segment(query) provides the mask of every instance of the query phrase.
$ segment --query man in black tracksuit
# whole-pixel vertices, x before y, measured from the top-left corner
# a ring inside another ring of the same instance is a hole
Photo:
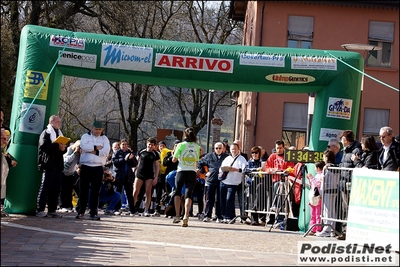
[[[38,147],[38,167],[41,172],[42,170],[42,182],[39,189],[37,200],[36,216],[41,217],[53,217],[58,218],[63,216],[56,213],[58,202],[58,198],[60,191],[60,186],[62,174],[64,167],[63,155],[67,150],[66,145],[64,144],[54,142],[57,137],[62,134],[60,129],[61,127],[61,118],[55,114],[49,117],[49,123],[46,129],[44,129],[39,138]],[[47,215],[44,211],[47,203],[48,209]]]

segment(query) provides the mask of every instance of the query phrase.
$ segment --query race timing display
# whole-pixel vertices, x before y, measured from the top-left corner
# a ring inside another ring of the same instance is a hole
[[[298,163],[314,163],[318,161],[322,161],[323,159],[323,152],[319,151],[312,151],[294,150],[286,150],[285,153],[285,160],[288,161]]]

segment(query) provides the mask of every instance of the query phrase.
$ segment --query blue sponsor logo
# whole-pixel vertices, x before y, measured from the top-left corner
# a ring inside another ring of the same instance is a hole
[[[152,53],[149,53],[145,56],[139,55],[143,53],[137,54],[134,53],[130,54],[126,53],[125,49],[123,50],[119,48],[110,45],[102,49],[107,52],[104,58],[103,65],[106,66],[109,64],[111,65],[120,63],[125,61],[126,62],[147,63],[151,63],[151,61]]]

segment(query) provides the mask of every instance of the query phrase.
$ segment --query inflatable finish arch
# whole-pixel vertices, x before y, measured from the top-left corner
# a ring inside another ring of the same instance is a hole
[[[41,175],[37,167],[37,153],[38,137],[48,122],[49,115],[57,114],[62,80],[63,75],[93,79],[166,86],[235,91],[303,93],[317,93],[310,139],[310,149],[323,150],[326,146],[325,134],[346,129],[356,130],[362,80],[360,72],[348,67],[344,62],[358,70],[363,70],[363,58],[359,53],[340,51],[324,51],[320,50],[209,44],[145,39],[68,31],[31,25],[26,25],[21,32],[20,49],[11,118],[12,139],[9,151],[19,162],[17,167],[11,169],[8,177],[5,210],[10,213],[35,214],[38,189],[40,185]]]

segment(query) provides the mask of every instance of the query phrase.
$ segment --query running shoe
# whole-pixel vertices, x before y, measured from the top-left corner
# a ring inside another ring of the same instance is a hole
[[[182,227],[188,227],[188,218],[184,218],[183,221]]]
[[[37,212],[36,215],[38,217],[47,217],[47,214],[43,211],[39,211],[41,212]]]
[[[55,218],[62,218],[62,215],[59,214],[55,212],[48,212],[47,215],[48,217]]]
[[[175,216],[173,220],[173,223],[179,223],[180,221],[180,217],[179,216]]]

